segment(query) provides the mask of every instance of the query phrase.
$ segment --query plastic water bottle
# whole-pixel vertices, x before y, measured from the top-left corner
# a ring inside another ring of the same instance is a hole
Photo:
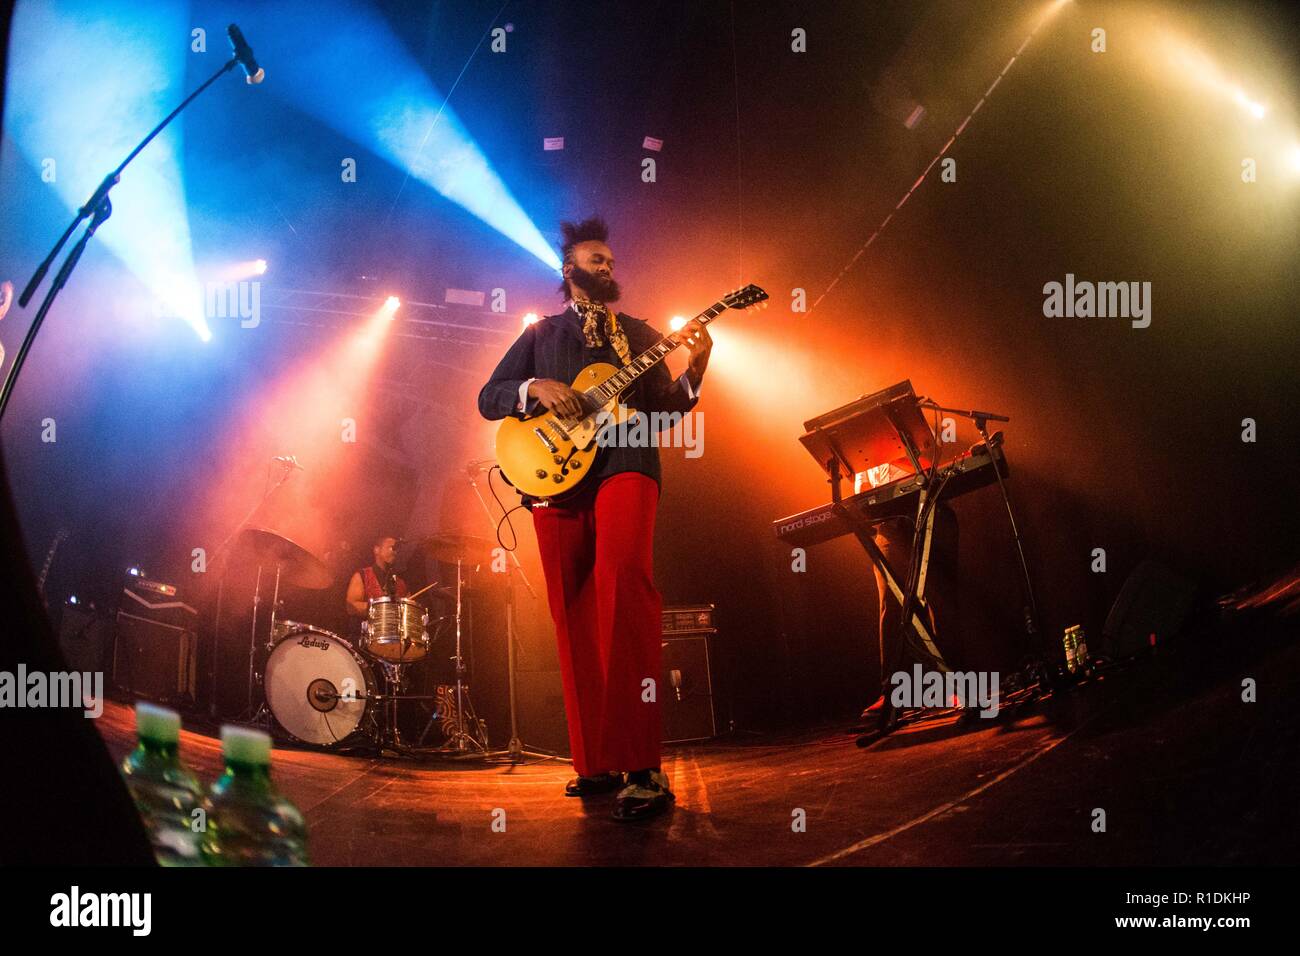
[[[203,866],[195,824],[202,817],[195,813],[202,803],[202,788],[197,778],[180,760],[178,750],[180,715],[173,710],[142,702],[136,705],[138,746],[122,761],[121,770],[130,793],[145,825],[157,861],[164,866]]]
[[[226,771],[212,786],[204,805],[207,812],[206,829],[201,840],[202,856],[212,866],[308,866],[306,824],[299,810],[275,789],[270,776],[271,739],[265,732],[226,725],[221,731]]]

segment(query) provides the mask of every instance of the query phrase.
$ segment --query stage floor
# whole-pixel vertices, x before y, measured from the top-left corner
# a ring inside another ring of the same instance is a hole
[[[357,757],[278,748],[272,765],[276,782],[306,815],[315,865],[559,865],[1147,865],[1294,863],[1300,842],[1292,817],[1300,799],[1300,718],[1294,705],[1300,685],[1300,644],[1262,640],[1251,647],[1212,643],[1119,672],[1054,699],[1020,721],[960,732],[951,719],[934,719],[908,727],[870,748],[860,750],[840,726],[796,736],[735,739],[668,750],[665,765],[678,799],[674,811],[656,820],[627,826],[609,819],[612,795],[581,802],[561,795],[572,768],[560,759],[511,767]],[[133,745],[133,716],[124,704],[109,702],[97,725],[116,758]],[[208,781],[220,770],[219,742],[208,735],[182,731],[182,755]],[[1243,704],[1240,688],[1244,677],[1257,678],[1260,702]],[[1093,832],[1096,809],[1105,810],[1106,832]],[[803,833],[792,827],[799,810],[807,820]],[[491,826],[504,810],[505,832]]]

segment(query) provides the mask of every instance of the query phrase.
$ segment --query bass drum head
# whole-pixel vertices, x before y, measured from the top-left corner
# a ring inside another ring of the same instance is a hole
[[[346,641],[335,635],[312,629],[287,635],[270,652],[265,671],[265,695],[272,714],[284,730],[301,742],[324,746],[333,746],[357,731],[367,710],[374,685],[373,673]]]

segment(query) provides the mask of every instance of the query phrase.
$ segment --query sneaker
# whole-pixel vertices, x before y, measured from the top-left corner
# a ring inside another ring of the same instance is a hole
[[[647,782],[630,782],[617,796],[612,815],[616,821],[631,821],[647,819],[666,811],[675,799],[670,789],[668,777],[659,770],[650,770]]]
[[[617,790],[625,786],[622,773],[611,772],[591,777],[577,776],[566,785],[565,796],[583,798]]]

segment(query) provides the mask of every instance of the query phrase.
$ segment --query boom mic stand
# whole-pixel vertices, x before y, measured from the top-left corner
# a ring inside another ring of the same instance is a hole
[[[235,67],[240,61],[237,55],[229,60],[159,123],[130,153],[117,168],[108,174],[85,204],[79,208],[72,222],[37,269],[19,297],[18,304],[25,309],[59,253],[78,226],[89,218],[90,223],[67,256],[53,281],[26,334],[0,390],[0,419],[4,415],[17,379],[36,336],[55,299],[70,277],[91,237],[111,214],[110,190],[118,183],[125,168],[178,114],[222,75]]]
[[[1033,651],[1025,668],[1031,678],[1040,688],[1053,686],[1053,681],[1047,663],[1045,640],[1039,625],[1039,616],[1023,542],[1001,466],[995,456],[991,456],[994,472],[1007,512],[1021,575],[1022,594],[1025,603],[1022,610],[1024,627]],[[1009,417],[992,412],[944,407],[930,400],[922,400],[919,404],[932,410],[957,415],[971,420],[991,451],[995,445],[1001,442],[1001,431],[990,436],[987,427],[989,421],[1010,422]]]

